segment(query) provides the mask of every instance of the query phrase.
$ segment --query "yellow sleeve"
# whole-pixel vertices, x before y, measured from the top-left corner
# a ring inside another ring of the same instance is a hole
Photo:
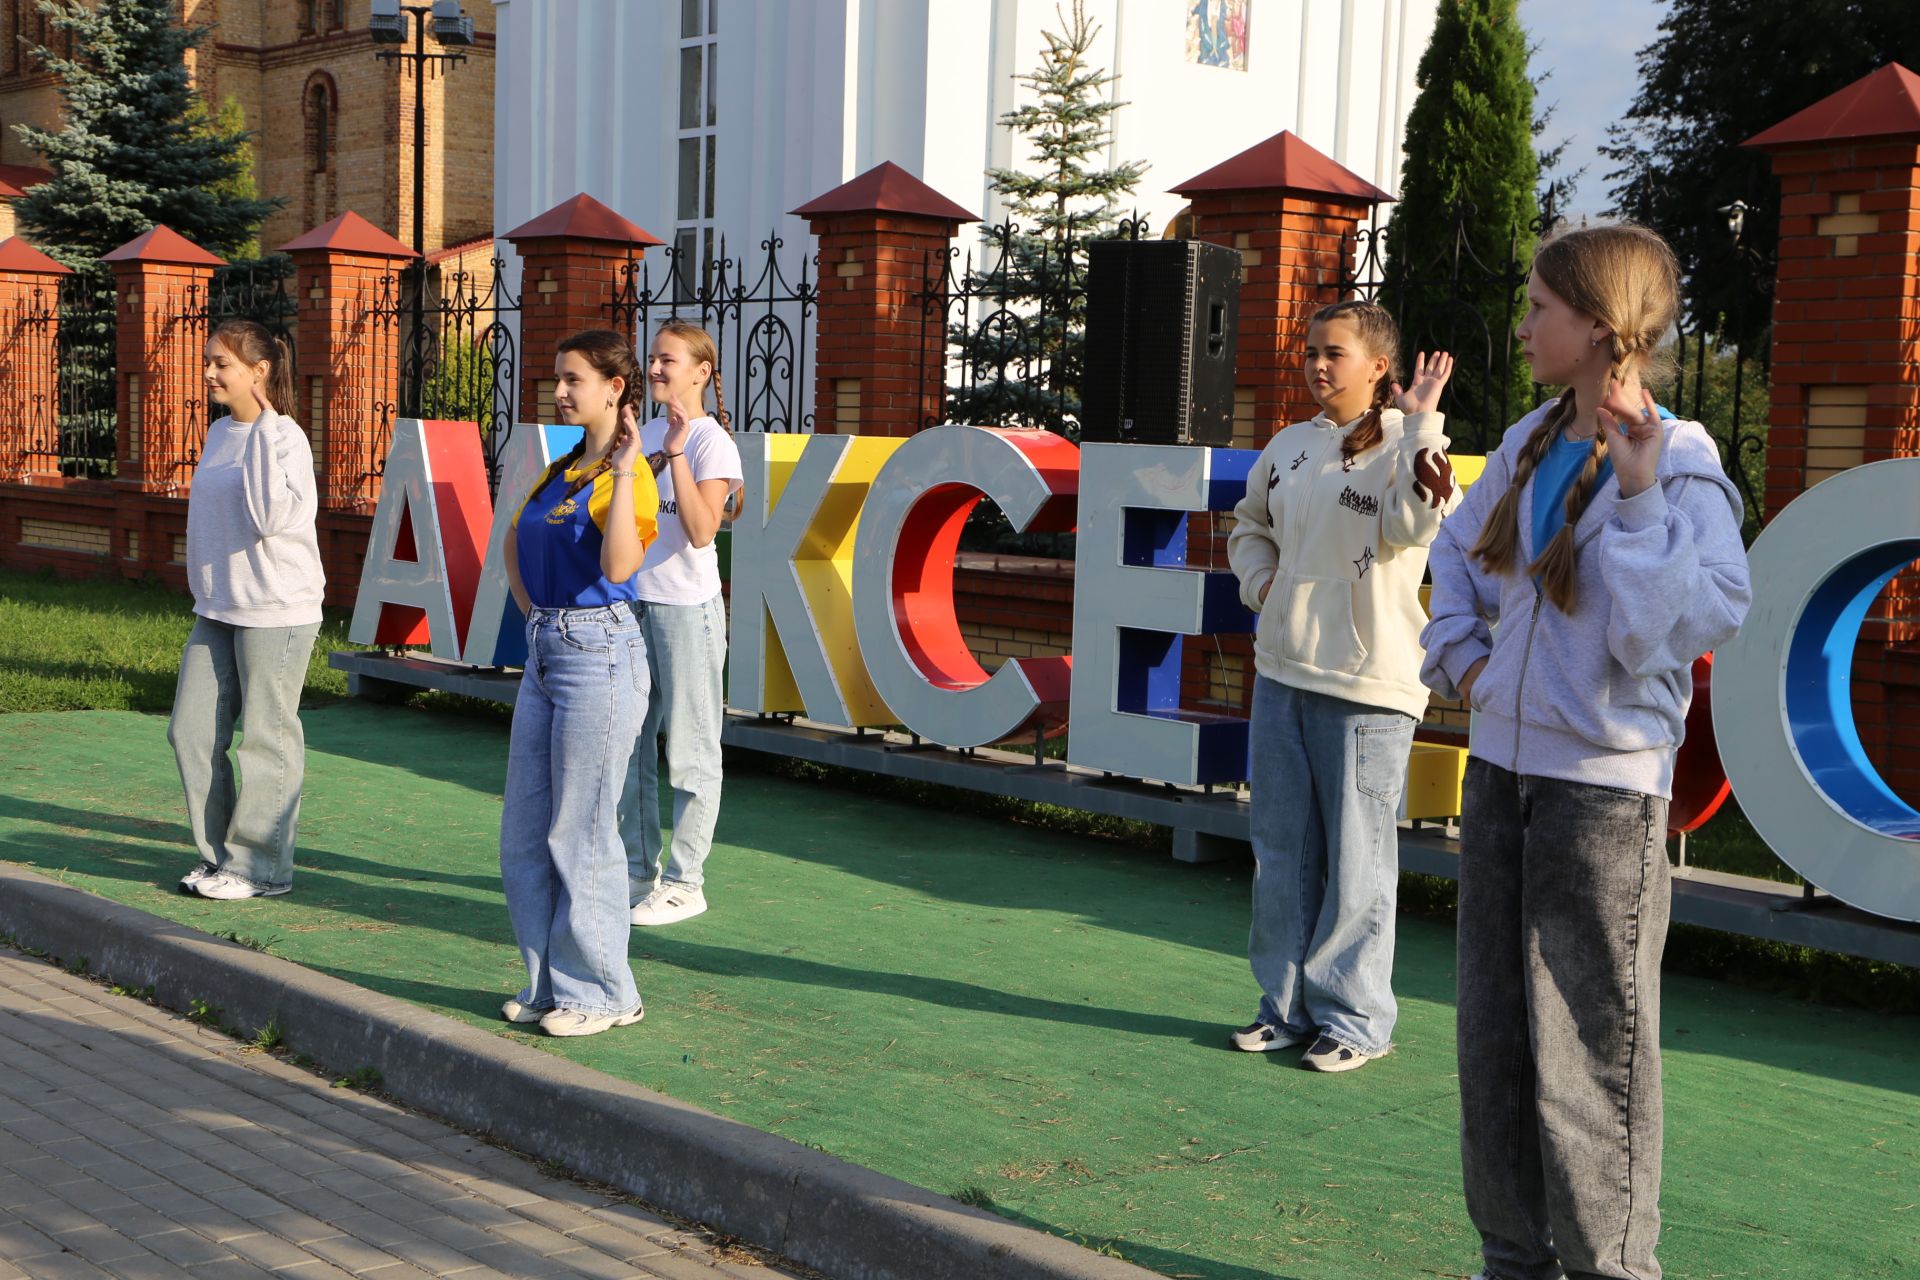
[[[656,483],[650,470],[640,469],[633,481],[636,532],[643,548],[649,547],[658,535],[658,514],[660,502]],[[613,477],[604,472],[594,480],[588,512],[594,524],[604,537],[612,499]]]

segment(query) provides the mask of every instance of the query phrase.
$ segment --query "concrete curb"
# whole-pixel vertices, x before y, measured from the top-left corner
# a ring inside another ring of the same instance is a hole
[[[289,1047],[344,1075],[370,1066],[381,1073],[383,1090],[401,1102],[699,1221],[845,1280],[1142,1280],[1155,1274],[529,1047],[10,865],[0,864],[0,933],[73,964],[84,956],[90,972],[126,986],[151,987],[161,1004],[183,1010],[196,998],[218,1008],[225,1023],[250,1032],[276,1021]]]

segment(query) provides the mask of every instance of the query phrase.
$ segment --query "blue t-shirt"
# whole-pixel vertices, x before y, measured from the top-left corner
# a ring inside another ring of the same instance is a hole
[[[634,579],[611,583],[601,572],[600,557],[612,499],[613,477],[604,469],[576,494],[567,497],[567,489],[597,463],[554,475],[529,494],[515,518],[513,533],[521,582],[535,607],[556,608],[593,607],[637,598]],[[633,482],[636,531],[643,547],[651,545],[657,534],[658,492],[651,473],[642,466]]]
[[[1565,523],[1565,500],[1594,448],[1591,439],[1570,441],[1563,437],[1555,440],[1547,455],[1536,467],[1532,481],[1532,512],[1533,554],[1538,557]],[[1612,461],[1609,457],[1601,462],[1594,484],[1595,493],[1613,477]],[[1674,415],[1663,407],[1656,406],[1656,412],[1663,421],[1674,421]]]

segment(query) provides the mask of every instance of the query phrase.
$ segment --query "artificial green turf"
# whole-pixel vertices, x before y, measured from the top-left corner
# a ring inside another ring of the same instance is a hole
[[[1135,849],[760,774],[731,777],[710,870],[708,915],[634,938],[635,969],[650,1012],[644,1024],[587,1040],[558,1042],[505,1030],[494,1011],[521,980],[494,869],[506,732],[497,723],[345,702],[307,712],[309,768],[295,892],[286,898],[218,904],[169,892],[191,860],[162,719],[117,711],[0,716],[0,856],[199,928],[257,939],[278,955],[475,1023],[877,1169],[1103,1247],[1171,1275],[1214,1278],[1463,1275],[1475,1268],[1475,1240],[1461,1205],[1454,1130],[1452,929],[1403,918],[1395,977],[1403,1011],[1394,1055],[1356,1074],[1327,1078],[1296,1069],[1290,1055],[1236,1054],[1223,1037],[1256,1003],[1243,958],[1248,868],[1182,866]],[[1894,1277],[1920,1273],[1920,1021],[1825,1008],[1703,980],[1669,977],[1666,988],[1668,1124],[1663,1261],[1677,1276]]]

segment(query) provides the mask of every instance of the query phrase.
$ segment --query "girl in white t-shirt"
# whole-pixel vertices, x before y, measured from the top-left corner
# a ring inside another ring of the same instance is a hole
[[[715,542],[729,498],[742,487],[743,467],[730,433],[714,343],[705,329],[676,318],[663,323],[653,341],[646,366],[650,393],[662,414],[641,426],[642,447],[655,474],[660,499],[659,536],[636,579],[654,691],[619,806],[620,830],[627,850],[633,925],[654,926],[675,923],[706,911],[703,866],[710,850],[722,787],[721,734],[725,711],[722,675],[726,654],[726,620]],[[674,797],[671,847],[664,850],[658,791],[659,741],[664,729],[667,780]],[[704,392],[711,383],[716,412],[707,414]]]

